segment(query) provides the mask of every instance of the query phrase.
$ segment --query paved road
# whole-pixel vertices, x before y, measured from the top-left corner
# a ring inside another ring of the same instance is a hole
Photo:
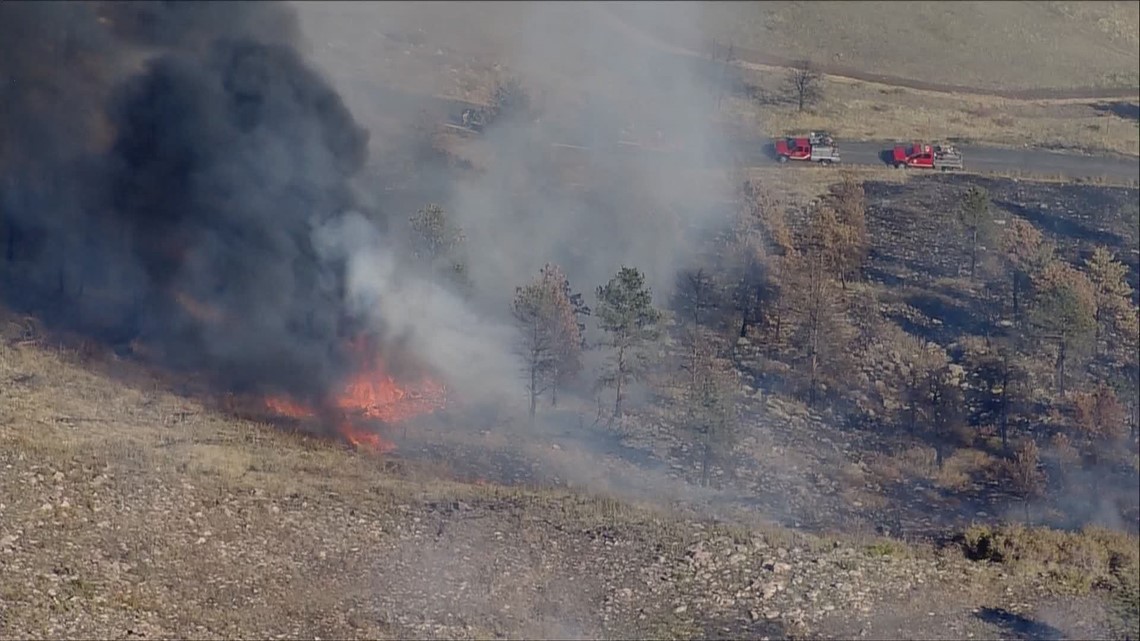
[[[963,154],[966,170],[972,172],[1012,172],[1016,174],[1049,178],[1062,177],[1070,179],[1101,179],[1128,184],[1140,183],[1140,158],[1112,154],[1094,155],[1029,148],[1008,148],[963,144],[957,144]],[[396,100],[428,109],[439,119],[456,123],[463,109],[480,105],[444,98],[410,95],[392,88],[376,89],[372,90],[377,100]],[[896,141],[854,141],[841,139],[839,143],[844,165],[885,166],[883,152],[892,148]],[[612,135],[599,134],[591,141],[569,138],[559,140],[554,147],[577,151],[597,151],[605,153],[670,153],[649,149],[633,144],[623,144],[615,131]],[[776,163],[771,151],[771,141],[751,133],[727,132],[726,136],[731,139],[733,148],[743,151],[737,159],[749,166],[759,166]]]
[[[969,145],[957,145],[963,155],[966,170],[973,172],[1014,172],[1045,177],[1061,176],[1072,179],[1104,178],[1117,182],[1137,181],[1140,177],[1140,158],[1112,155],[1094,156],[1037,149],[1017,149]],[[883,153],[893,147],[896,141],[847,141],[839,140],[843,163],[857,165],[885,165]],[[765,150],[770,143],[754,138],[750,143],[759,150],[749,158],[751,164],[761,164],[772,161]]]

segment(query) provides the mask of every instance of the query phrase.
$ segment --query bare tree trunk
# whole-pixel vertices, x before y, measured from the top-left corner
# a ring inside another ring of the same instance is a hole
[[[774,331],[774,338],[770,346],[769,355],[770,356],[775,353],[775,350],[779,344],[782,330],[782,314],[777,304]]]
[[[536,409],[538,393],[538,370],[537,363],[532,361],[530,368],[530,396],[529,415],[532,425],[536,415]]]
[[[1066,342],[1063,338],[1059,343],[1058,354],[1056,363],[1057,369],[1057,385],[1059,396],[1064,398],[1065,394],[1065,378]]]
[[[810,371],[809,394],[809,406],[814,408],[816,398],[817,376],[818,357],[813,348],[813,352],[810,357]]]
[[[624,357],[625,353],[625,347],[621,346],[618,350],[618,357],[615,387],[615,395],[614,418],[620,418],[622,414],[623,386],[626,365]]]
[[[1006,401],[1003,400],[999,428],[1003,451],[1008,451],[1009,447],[1008,440],[1008,411],[1006,407]]]
[[[1100,357],[1100,342],[1102,331],[1101,323],[1102,323],[1103,310],[1102,310],[1099,305],[1094,314],[1094,341],[1093,343],[1094,357]]]
[[[972,231],[971,236],[971,252],[970,273],[970,277],[972,280],[975,276],[977,257],[978,229],[975,225]]]
[[[704,448],[703,447],[702,465],[701,480],[702,486],[707,487],[709,486],[709,474],[711,454],[711,431],[706,429]]]
[[[1016,271],[1013,275],[1012,296],[1013,310],[1014,320],[1020,321],[1019,299],[1021,279],[1020,275]]]

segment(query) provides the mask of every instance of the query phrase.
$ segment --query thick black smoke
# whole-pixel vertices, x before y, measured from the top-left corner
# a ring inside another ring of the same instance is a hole
[[[294,47],[297,25],[288,9],[272,3],[0,3],[0,237],[4,242],[3,283],[7,300],[117,344],[147,345],[170,364],[213,373],[215,381],[231,388],[274,388],[298,394],[318,394],[344,371],[343,341],[355,331],[344,311],[344,267],[317,257],[312,245],[312,230],[356,207],[349,182],[366,161],[368,137],[327,82],[305,64]]]

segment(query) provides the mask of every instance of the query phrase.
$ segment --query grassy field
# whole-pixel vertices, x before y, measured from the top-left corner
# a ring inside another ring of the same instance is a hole
[[[777,136],[791,130],[828,129],[841,138],[878,140],[903,139],[956,140],[1003,146],[1025,146],[1140,155],[1140,132],[1134,118],[1116,114],[1132,103],[1073,100],[1062,101],[1016,100],[973,94],[943,94],[830,77],[824,81],[821,101],[801,113],[783,94],[785,70],[755,66],[740,71],[739,92],[722,102],[721,117],[730,121],[753,123],[769,135]]]
[[[943,3],[850,2],[773,2],[755,3],[703,2],[700,27],[705,37],[770,54],[930,82],[998,89],[1095,87],[1135,87],[1140,79],[1136,62],[1140,9],[1134,2],[965,2]],[[639,13],[640,19],[666,37],[677,36],[669,31],[669,9],[662,7],[659,11]]]

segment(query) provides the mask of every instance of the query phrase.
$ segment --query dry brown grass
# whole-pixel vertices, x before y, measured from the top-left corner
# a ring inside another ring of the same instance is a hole
[[[840,64],[867,71],[933,82],[995,88],[1135,87],[1139,79],[1136,64],[1137,33],[1140,28],[1140,11],[1133,2],[966,2],[944,3],[846,2],[770,2],[746,4],[725,2],[703,4],[702,19],[703,32],[719,41],[794,59],[803,58],[826,64]]]
[[[957,140],[1014,147],[1027,145],[1111,152],[1132,155],[1140,154],[1140,134],[1134,120],[1123,118],[1097,106],[1097,101],[1021,101],[988,96],[927,92],[870,83],[830,78],[824,81],[823,101],[805,112],[798,112],[795,105],[787,103],[763,104],[742,96],[729,98],[722,103],[722,117],[732,121],[753,124],[772,137],[789,131],[827,129],[841,138],[880,140]],[[777,69],[754,66],[742,73],[744,80],[772,96],[779,98],[785,71]]]
[[[1079,532],[1066,532],[1044,528],[1033,528],[1020,525],[997,527],[977,526],[966,531],[959,538],[963,551],[969,558],[1004,564],[1019,572],[1031,575],[1046,575],[1052,577],[1060,588],[1084,592],[1095,587],[1108,587],[1121,583],[1135,591],[1140,569],[1140,547],[1135,536],[1115,531],[1091,527]]]
[[[955,450],[946,457],[941,468],[937,464],[936,453],[931,446],[912,446],[893,455],[880,454],[871,458],[868,468],[877,479],[889,482],[898,482],[908,479],[924,479],[936,486],[953,491],[967,491],[980,481],[991,479],[1001,471],[1001,461],[987,453],[976,449],[964,448]]]
[[[375,96],[377,87],[394,86],[408,92],[486,103],[497,79],[526,63],[512,58],[512,40],[527,23],[526,3],[494,3],[468,6],[460,3],[395,4],[301,3],[301,13],[316,61],[333,75],[354,110],[370,127],[391,109]],[[1094,101],[1021,101],[978,95],[936,93],[831,77],[825,83],[823,103],[803,114],[787,104],[758,104],[739,97],[723,101],[721,117],[758,127],[769,136],[792,130],[824,128],[848,139],[957,139],[1008,146],[1034,145],[1140,154],[1140,137],[1134,121],[1097,108]],[[999,9],[998,13],[1026,12],[1044,20],[1029,49],[1017,49],[1023,53],[1045,49],[1052,55],[1058,44],[1077,42],[1102,71],[1117,63],[1089,49],[1091,34],[1107,31],[1127,35],[1131,9],[1093,9],[1079,2],[1065,10],[1077,17],[1067,18],[1058,10],[1041,11],[1026,7]],[[887,52],[846,59],[845,64],[863,64],[879,72],[900,61],[921,65],[916,78],[933,79],[934,67],[944,68],[945,77],[967,84],[991,74],[1010,74],[1026,84],[1036,86],[1025,65],[994,64],[996,54],[984,47],[953,47],[971,58],[952,65],[943,60],[929,68],[930,56],[913,56],[908,48],[892,45]],[[856,50],[867,45],[870,32],[861,32],[859,25],[875,24],[875,40],[884,41],[879,22],[868,22],[858,5],[813,3],[796,11],[824,30],[850,29],[844,40]],[[543,78],[528,80],[531,94],[554,111],[572,110],[578,74],[554,69]],[[781,93],[786,70],[745,63],[740,71],[744,79],[770,95]],[[776,1],[760,8],[732,3],[706,5],[708,15],[756,12],[777,15],[793,10]],[[1082,72],[1067,78],[1052,68],[1043,78],[1060,86],[1090,83],[1113,72]],[[983,15],[1004,3],[982,3],[976,12],[946,9],[957,22]],[[925,12],[930,10],[888,3],[873,3],[868,11]],[[1125,68],[1135,70],[1134,44],[1126,46]],[[621,102],[620,85],[615,85],[605,99]],[[1060,41],[1043,36],[1053,27],[1066,34]],[[745,18],[735,26],[746,31],[760,27]],[[651,38],[642,45],[669,48],[668,43]],[[780,47],[762,28],[764,46]],[[839,20],[850,10],[860,14],[859,20]],[[985,39],[976,29],[960,35]],[[1013,50],[1008,36],[999,42]],[[1016,86],[1006,79],[999,86]],[[560,98],[543,101],[546,94]]]
[[[16,345],[7,334],[0,344],[0,548],[6,563],[0,586],[6,604],[0,632],[95,638],[122,635],[127,627],[147,636],[217,638],[244,636],[383,638],[412,634],[413,629],[389,619],[376,597],[398,604],[403,595],[376,587],[391,584],[408,591],[409,604],[432,585],[418,574],[438,572],[440,558],[389,566],[426,545],[442,546],[435,529],[441,514],[460,513],[442,523],[476,554],[492,554],[479,537],[503,541],[503,554],[519,554],[519,546],[550,551],[542,562],[569,557],[560,575],[516,573],[495,583],[530,594],[546,583],[560,585],[566,572],[576,572],[575,549],[603,545],[591,532],[620,532],[622,537],[645,537],[633,549],[647,555],[686,544],[703,531],[745,540],[772,535],[772,544],[808,546],[809,535],[749,527],[696,529],[686,517],[593,494],[564,490],[461,483],[449,479],[446,469],[357,453],[333,442],[221,415],[208,406],[146,384],[133,386],[107,378],[99,369],[116,369],[123,379],[136,365],[124,362],[78,364],[77,352],[34,333]],[[475,615],[465,628],[432,632],[450,638],[501,636],[504,630]],[[537,618],[517,629],[520,636],[559,635],[557,622]],[[476,573],[473,561],[491,567],[492,557],[450,561],[449,570]]]
[[[739,182],[747,180],[772,187],[781,199],[791,206],[803,206],[828,193],[831,187],[840,182],[844,174],[849,174],[859,181],[873,181],[891,183],[902,183],[913,177],[914,173],[902,172],[884,167],[860,166],[851,166],[842,168],[813,166],[805,167],[769,167],[751,167],[735,172],[730,179]]]

